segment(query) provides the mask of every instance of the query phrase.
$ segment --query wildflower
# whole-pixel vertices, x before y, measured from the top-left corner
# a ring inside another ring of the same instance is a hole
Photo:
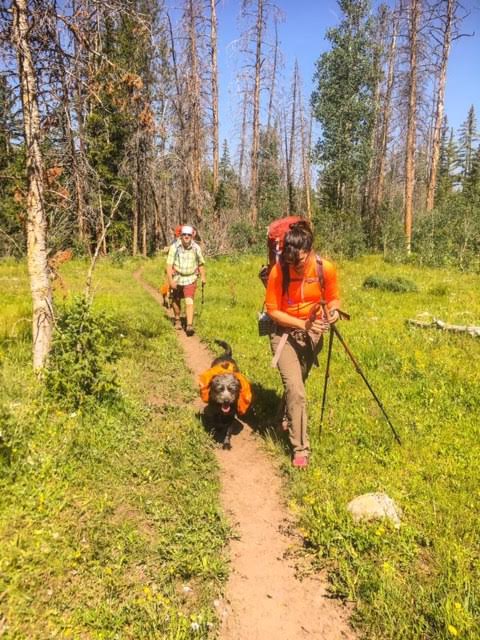
[[[143,591],[145,595],[148,600],[152,598],[152,592],[149,586],[144,586],[143,589]]]
[[[448,630],[451,635],[455,637],[459,636],[458,635],[458,630],[454,626],[449,624],[448,626]]]
[[[197,622],[192,622],[190,626],[191,630],[196,632],[200,630],[200,624]]]

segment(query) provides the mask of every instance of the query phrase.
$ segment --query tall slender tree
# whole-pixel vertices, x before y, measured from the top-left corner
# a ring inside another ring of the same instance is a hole
[[[44,367],[50,349],[53,325],[52,290],[48,272],[47,255],[47,219],[45,205],[45,193],[43,159],[41,149],[42,140],[38,96],[37,77],[30,39],[31,35],[31,20],[35,20],[35,16],[29,15],[27,0],[12,0],[12,26],[13,42],[17,55],[23,115],[28,191],[26,204],[28,264],[33,307],[32,329],[33,345],[33,365],[35,370],[40,370]]]
[[[446,0],[445,13],[439,17],[441,24],[440,30],[441,34],[440,54],[437,69],[437,81],[438,89],[436,98],[432,140],[432,147],[426,199],[426,210],[430,212],[433,208],[437,183],[438,166],[440,153],[441,133],[444,116],[444,111],[446,80],[447,66],[449,56],[452,37],[452,31],[455,19],[455,15],[458,4],[457,0]]]
[[[417,87],[418,65],[418,51],[420,20],[422,0],[409,0],[409,31],[408,38],[409,60],[408,102],[407,113],[407,127],[405,153],[405,169],[404,224],[406,248],[407,254],[411,253],[413,215],[414,204],[415,170],[417,111]]]
[[[338,0],[343,16],[339,26],[328,30],[327,38],[331,43],[331,49],[320,56],[316,64],[315,76],[316,88],[312,96],[313,115],[321,125],[322,133],[316,148],[316,156],[321,168],[322,198],[327,206],[340,211],[358,211],[360,200],[359,186],[363,181],[367,171],[371,149],[370,143],[374,112],[373,97],[374,79],[372,61],[372,45],[370,33],[369,3],[365,0]]]

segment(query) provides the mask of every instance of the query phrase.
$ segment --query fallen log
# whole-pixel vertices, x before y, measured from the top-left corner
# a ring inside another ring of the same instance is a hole
[[[468,325],[460,325],[450,324],[438,319],[434,318],[430,321],[426,321],[411,319],[407,319],[406,322],[409,325],[421,328],[436,328],[445,331],[449,331],[457,333],[467,333],[473,337],[480,337],[480,326]]]

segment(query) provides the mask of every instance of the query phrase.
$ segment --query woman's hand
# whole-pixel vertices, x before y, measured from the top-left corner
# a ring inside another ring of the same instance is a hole
[[[310,331],[315,334],[322,334],[326,332],[329,328],[329,324],[325,322],[322,318],[315,318],[314,320],[308,319],[305,322],[304,328],[306,332]]]
[[[339,314],[337,309],[331,309],[327,311],[326,319],[324,313],[320,318],[310,319],[305,320],[305,331],[311,331],[316,334],[322,334],[328,331],[330,327],[330,325],[335,323],[339,318]]]

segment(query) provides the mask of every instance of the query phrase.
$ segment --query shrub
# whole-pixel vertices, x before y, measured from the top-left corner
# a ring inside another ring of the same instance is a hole
[[[242,222],[239,222],[232,224],[230,234],[232,248],[239,251],[245,251],[254,252],[263,249],[265,246],[265,236],[259,232],[260,231],[248,223]]]
[[[366,278],[363,283],[363,288],[375,288],[383,290],[402,293],[405,292],[414,292],[418,290],[417,285],[413,282],[403,277],[387,278],[375,275],[371,275]]]
[[[313,220],[315,227],[318,245],[322,253],[327,253],[338,258],[354,258],[364,253],[365,249],[365,238],[361,223],[360,217],[355,214],[326,209],[316,213]]]
[[[88,301],[84,298],[77,298],[63,309],[57,320],[53,339],[52,348],[45,377],[46,394],[66,408],[79,408],[90,399],[99,402],[110,401],[116,398],[118,388],[115,371],[109,366],[118,358],[119,352],[115,325],[105,314],[94,314]]]

